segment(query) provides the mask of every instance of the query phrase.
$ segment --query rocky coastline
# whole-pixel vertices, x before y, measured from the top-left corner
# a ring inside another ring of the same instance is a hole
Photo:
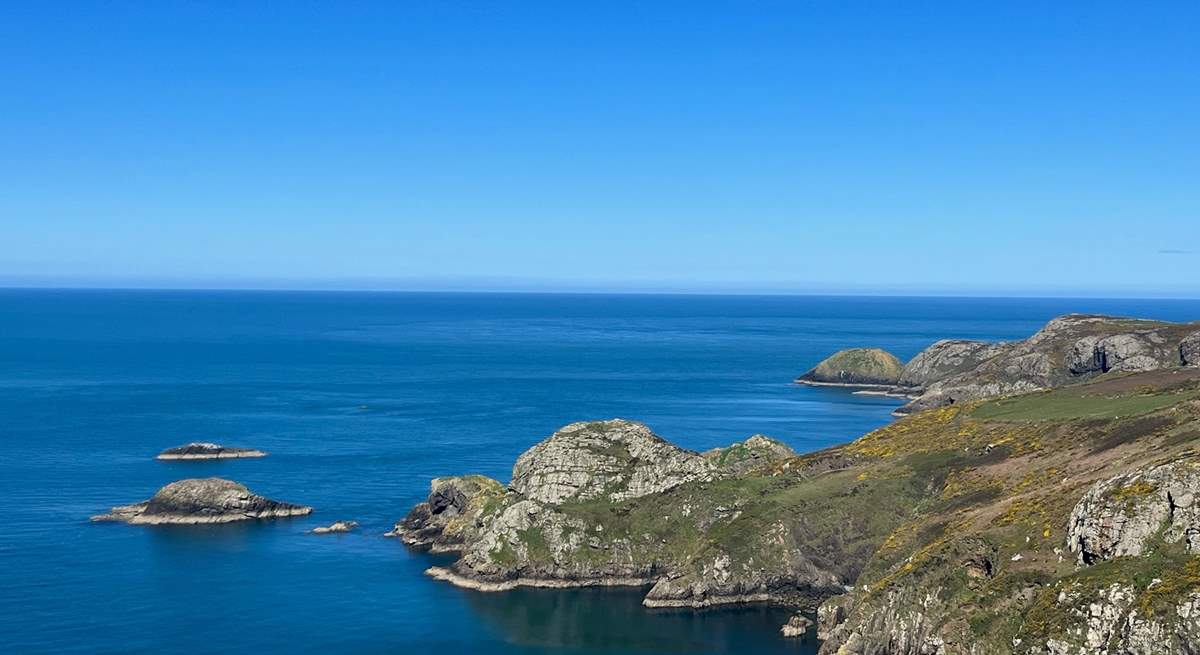
[[[897,416],[971,400],[1036,391],[1085,382],[1106,374],[1132,373],[1200,366],[1200,322],[1179,323],[1073,313],[1052,320],[1026,340],[994,343],[957,339],[940,340],[904,364],[888,352],[873,348],[856,348],[837,352],[795,380],[805,385],[846,387],[909,399],[908,403],[894,412]]]
[[[414,548],[458,555],[453,563],[426,571],[431,577],[483,592],[521,587],[646,586],[644,606],[699,608],[742,603],[773,603],[816,614],[822,654],[1037,653],[1191,653],[1200,649],[1200,522],[1196,515],[1200,488],[1200,326],[1071,314],[1053,321],[1027,340],[998,344],[954,340],[935,343],[901,368],[887,392],[914,396],[899,420],[848,444],[800,456],[762,436],[700,454],[673,446],[639,423],[617,419],[566,425],[518,458],[509,484],[476,475],[434,479],[428,499],[414,507],[389,533]],[[810,374],[808,384],[877,384],[864,375],[842,383]],[[783,634],[801,634],[809,625],[797,619],[780,628]]]

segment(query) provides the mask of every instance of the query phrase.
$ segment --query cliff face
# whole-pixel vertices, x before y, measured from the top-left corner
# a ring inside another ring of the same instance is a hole
[[[990,400],[957,400],[954,404],[916,413],[841,447],[795,457],[782,444],[759,437],[700,455],[667,444],[642,425],[623,421],[572,424],[521,456],[512,485],[474,476],[435,480],[428,501],[415,507],[395,530],[409,544],[460,553],[459,560],[430,574],[463,585],[494,591],[520,585],[652,584],[643,602],[650,607],[773,601],[811,609],[818,604],[823,653],[1200,653],[1200,370],[1176,365],[1152,372],[1117,373],[1107,345],[1122,340],[1090,342],[1093,354],[1103,346],[1108,374],[1092,373],[1088,382]],[[1037,343],[1018,356],[1055,352],[1070,375],[1076,320],[1039,333],[1039,344],[1070,342],[1072,347],[1042,351]],[[966,366],[978,346],[929,360],[929,370]],[[1163,354],[1174,348],[1182,364],[1182,343],[1157,326]]]
[[[1200,323],[1182,324],[1103,316],[1073,314],[1054,319],[1029,338],[1021,341],[994,344],[963,340],[945,340],[936,342],[905,365],[891,392],[912,397],[912,402],[896,411],[900,415],[975,399],[1015,394],[1085,382],[1105,374],[1142,372],[1200,365]]]

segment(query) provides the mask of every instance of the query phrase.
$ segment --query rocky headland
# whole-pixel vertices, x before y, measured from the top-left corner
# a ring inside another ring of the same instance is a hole
[[[1097,315],[1073,314],[1053,319],[1034,335],[1021,341],[993,343],[957,339],[937,341],[904,365],[891,383],[877,381],[875,360],[860,354],[849,358],[846,353],[874,353],[878,349],[855,349],[838,352],[799,378],[797,382],[828,384],[841,381],[841,385],[881,390],[893,395],[909,397],[910,402],[896,411],[897,415],[953,404],[962,401],[1034,391],[1085,382],[1106,374],[1129,373],[1200,366],[1200,322],[1176,323]]]
[[[266,457],[267,453],[258,449],[229,447],[213,443],[201,442],[193,442],[185,445],[167,449],[161,452],[155,458],[159,460],[201,460]]]
[[[1074,315],[1054,320],[1030,339],[1009,344],[939,341],[908,364],[896,379],[919,400],[929,394],[938,401],[915,405],[900,420],[842,446],[799,456],[763,436],[701,454],[676,447],[636,422],[617,420],[566,425],[517,459],[509,485],[477,475],[434,479],[429,494],[392,531],[409,546],[459,555],[451,565],[429,569],[430,576],[489,592],[521,586],[648,585],[643,604],[653,607],[705,607],[729,603],[766,602],[796,607],[802,617],[816,615],[822,652],[862,655],[960,653],[1194,653],[1200,650],[1200,377],[1193,349],[1200,326]],[[796,618],[780,631],[796,635],[807,623]]]
[[[132,524],[158,525],[163,524],[207,524],[297,516],[310,514],[313,508],[268,499],[253,493],[241,484],[220,478],[178,480],[163,487],[148,500],[130,505],[113,507],[109,513],[92,517],[92,521],[117,521]]]

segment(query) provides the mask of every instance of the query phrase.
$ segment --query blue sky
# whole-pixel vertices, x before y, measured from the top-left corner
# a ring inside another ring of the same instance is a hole
[[[0,285],[515,289],[1200,295],[1200,13],[1200,3],[693,2],[29,3],[8,6],[0,30],[0,149]]]

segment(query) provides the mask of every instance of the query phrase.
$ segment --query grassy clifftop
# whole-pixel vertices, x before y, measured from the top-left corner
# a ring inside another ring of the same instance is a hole
[[[605,458],[620,450],[622,466],[606,469],[626,478],[579,478],[606,493],[549,502],[471,478],[476,495],[455,500],[462,509],[432,514],[435,497],[398,526],[398,533],[421,537],[410,542],[461,552],[461,559],[440,575],[469,586],[499,589],[521,584],[564,585],[654,583],[644,602],[652,606],[692,606],[761,601],[812,607],[823,601],[820,624],[827,652],[1074,653],[1098,640],[1118,646],[1154,632],[1175,651],[1200,644],[1180,626],[1193,598],[1200,613],[1200,544],[1150,536],[1140,555],[1082,562],[1069,535],[1076,506],[1099,482],[1159,465],[1200,460],[1200,369],[1178,369],[1136,374],[1110,374],[1088,384],[988,401],[971,401],[917,413],[845,445],[798,457],[761,439],[703,455],[674,452],[690,474],[669,488],[628,498],[622,491],[645,475],[677,475],[638,460],[631,446],[612,445],[599,451]],[[1139,478],[1101,495],[1106,512],[1163,495],[1164,490]],[[573,434],[601,440],[613,426],[640,435],[646,430],[610,421],[577,428]],[[588,466],[572,460],[564,471],[575,477]],[[1112,616],[1093,618],[1088,608],[1097,604]],[[443,482],[439,498],[457,496]],[[547,483],[563,484],[562,476],[546,474]],[[548,451],[578,453],[559,444]]]

